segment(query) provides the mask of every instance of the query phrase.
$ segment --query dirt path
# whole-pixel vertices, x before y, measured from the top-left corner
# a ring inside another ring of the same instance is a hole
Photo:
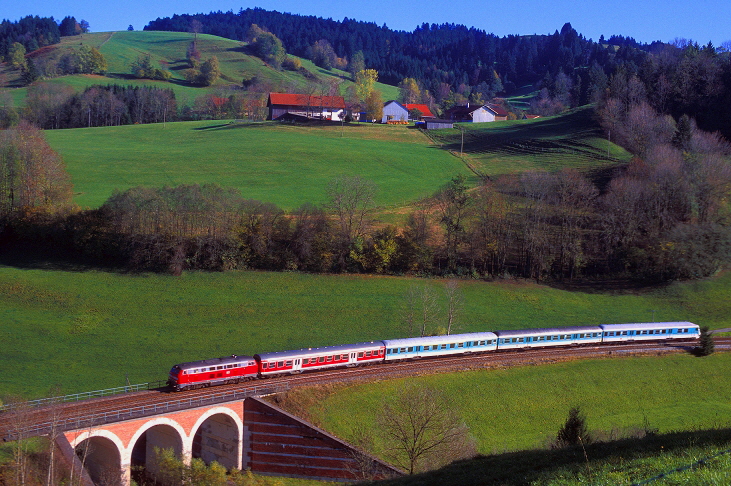
[[[99,48],[100,48],[105,44],[111,39],[115,32],[111,32],[107,38],[100,44]]]

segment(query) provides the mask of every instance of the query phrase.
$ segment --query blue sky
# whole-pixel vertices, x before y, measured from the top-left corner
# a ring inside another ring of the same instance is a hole
[[[126,29],[130,24],[140,31],[150,20],[175,14],[233,10],[254,7],[341,20],[345,17],[384,24],[393,29],[412,30],[422,23],[455,23],[483,29],[501,36],[511,34],[548,34],[560,29],[564,23],[570,22],[577,31],[587,37],[596,40],[603,34],[607,37],[616,34],[633,37],[640,42],[671,41],[677,37],[689,38],[705,45],[709,40],[716,46],[731,39],[731,0],[707,0],[695,2],[686,0],[583,0],[495,0],[489,1],[467,0],[456,1],[432,0],[389,1],[381,0],[358,1],[292,0],[258,0],[254,3],[231,0],[210,0],[206,2],[187,0],[128,0],[124,2],[106,2],[102,0],[31,0],[30,4],[7,0],[0,10],[0,17],[14,21],[26,15],[53,16],[57,21],[68,15],[87,20],[94,32]]]

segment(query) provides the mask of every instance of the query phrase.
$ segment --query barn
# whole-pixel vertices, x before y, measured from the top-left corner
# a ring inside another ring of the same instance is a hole
[[[384,103],[383,112],[381,123],[407,123],[409,118],[407,108],[396,100],[391,100]]]
[[[503,108],[495,104],[475,104],[467,103],[464,105],[455,106],[445,111],[445,117],[456,122],[466,122],[479,123],[486,122],[503,121],[507,120],[508,114]]]
[[[294,115],[304,117],[308,119],[317,119],[339,121],[344,117],[346,108],[344,98],[340,96],[318,96],[302,94],[278,93],[270,93],[267,105],[269,109],[268,120],[277,120],[287,115]]]

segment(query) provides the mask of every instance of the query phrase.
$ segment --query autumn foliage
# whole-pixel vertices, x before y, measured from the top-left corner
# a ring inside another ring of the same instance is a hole
[[[66,210],[71,206],[72,192],[72,183],[62,158],[46,142],[41,130],[25,122],[21,122],[17,127],[0,132],[0,220],[21,212],[38,211],[49,213],[56,213]]]

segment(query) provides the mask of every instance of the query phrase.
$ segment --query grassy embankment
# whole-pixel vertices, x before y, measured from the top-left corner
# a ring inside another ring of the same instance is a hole
[[[411,285],[430,285],[440,292],[443,281],[391,277],[327,276],[265,272],[187,273],[180,278],[158,275],[126,275],[98,272],[71,272],[0,267],[0,343],[0,394],[22,394],[30,398],[43,396],[56,383],[67,393],[124,385],[127,374],[132,383],[164,378],[169,367],[177,362],[227,355],[325,345],[407,336],[400,319],[403,296]],[[466,302],[458,331],[472,331],[620,322],[650,321],[654,308],[656,320],[689,320],[716,328],[729,327],[731,274],[713,280],[672,285],[645,292],[617,294],[570,292],[527,283],[462,282]]]
[[[37,56],[57,58],[70,49],[78,48],[82,43],[99,49],[107,61],[108,70],[105,76],[89,75],[79,75],[65,76],[47,81],[39,81],[68,85],[79,91],[95,84],[149,85],[173,89],[180,104],[192,104],[195,98],[205,94],[219,92],[221,88],[233,85],[240,86],[244,77],[248,79],[254,76],[265,83],[288,87],[293,90],[303,89],[310,82],[299,72],[273,69],[257,57],[249,55],[245,43],[207,34],[198,34],[198,49],[203,60],[215,55],[219,61],[221,77],[212,87],[194,87],[185,82],[184,71],[187,67],[185,57],[187,47],[193,39],[193,34],[173,32],[135,31],[123,31],[85,34],[81,36],[64,37],[58,45],[47,47]],[[131,75],[130,63],[144,55],[150,55],[154,66],[165,66],[173,74],[170,82],[134,79]],[[342,81],[340,88],[342,93],[352,84],[347,73],[337,70],[327,71],[317,67],[310,60],[300,59],[303,66],[323,82]],[[398,88],[378,82],[376,86],[385,99],[395,99],[398,95]],[[17,107],[22,105],[27,94],[27,88],[14,88],[9,90]],[[7,71],[7,82],[17,82],[15,72]]]

